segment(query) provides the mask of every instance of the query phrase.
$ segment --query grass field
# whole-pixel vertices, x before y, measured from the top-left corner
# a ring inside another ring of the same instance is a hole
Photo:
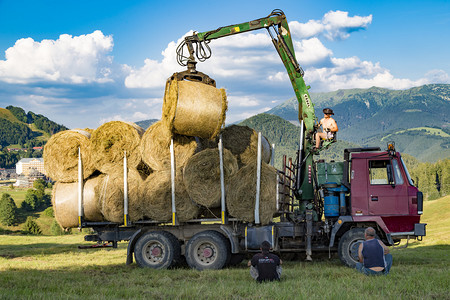
[[[61,236],[40,236],[2,235],[0,245],[0,299],[78,299],[82,298],[99,299],[296,299],[450,299],[450,237],[448,233],[450,226],[450,195],[438,200],[425,202],[423,221],[427,223],[427,235],[422,242],[412,242],[407,249],[392,249],[394,263],[389,276],[377,277],[367,277],[342,265],[337,257],[321,257],[310,263],[302,261],[285,261],[283,265],[283,274],[281,282],[258,284],[251,279],[245,261],[236,267],[215,271],[197,271],[186,268],[167,270],[140,269],[134,264],[129,266],[125,265],[126,243],[119,244],[117,249],[80,250],[76,246],[84,244],[83,235],[77,234]]]
[[[24,211],[20,209],[21,205],[25,198],[26,193],[29,188],[17,188],[11,189],[8,187],[0,187],[0,196],[4,193],[10,194],[18,208],[17,224],[10,226],[4,226],[0,224],[0,233],[3,230],[14,232],[19,232],[24,229],[24,224],[26,220],[27,216],[31,216],[36,219],[36,222],[40,227],[44,235],[50,235],[50,227],[54,219],[54,218],[44,215],[43,211],[31,212]],[[46,189],[46,194],[51,194],[51,189]]]

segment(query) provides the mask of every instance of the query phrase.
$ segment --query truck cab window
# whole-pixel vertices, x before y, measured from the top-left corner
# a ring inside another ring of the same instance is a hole
[[[392,163],[394,168],[395,184],[398,185],[402,185],[404,182],[402,174],[400,170],[400,168],[397,160],[393,160]]]
[[[374,161],[369,161],[369,168],[370,184],[373,185],[382,185],[393,184],[394,179],[392,175],[393,170],[392,167],[390,160],[372,160]]]
[[[411,186],[414,186],[414,184],[413,180],[412,180],[408,170],[405,163],[404,164],[403,158],[401,158],[401,162],[406,174],[407,178],[408,181]]]

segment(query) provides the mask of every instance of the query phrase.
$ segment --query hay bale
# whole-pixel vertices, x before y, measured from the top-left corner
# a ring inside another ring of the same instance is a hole
[[[64,183],[58,182],[53,186],[52,195],[52,201],[55,217],[60,226],[64,228],[72,228],[78,226],[78,182],[70,183]],[[90,221],[102,221],[104,220],[100,211],[99,198],[95,191],[96,186],[103,180],[104,175],[99,175],[101,176],[91,177],[85,182],[83,191],[84,195],[83,203],[85,220]]]
[[[256,162],[257,158],[258,142],[258,133],[254,130],[247,126],[232,125],[227,127],[221,132],[223,141],[224,148],[229,150],[237,157],[238,161],[239,167]],[[267,139],[268,138],[263,137],[261,142],[262,148],[262,161],[269,164],[271,157],[271,148],[270,144]]]
[[[43,156],[46,175],[56,181],[66,183],[78,181],[78,149],[81,148],[81,151],[83,163],[83,175],[85,180],[87,178],[95,171],[91,161],[90,148],[89,149],[91,135],[88,132],[78,129],[66,130],[53,135],[51,137],[45,146]]]
[[[224,89],[218,89],[212,86],[198,82],[173,80],[167,82],[164,98],[163,107],[163,116],[162,118],[172,132],[188,136],[195,136],[209,139],[215,137],[219,132],[225,121],[227,106],[226,94]]]
[[[142,159],[151,169],[159,171],[164,170],[169,170],[171,161],[170,154],[171,132],[162,121],[158,121],[149,127],[146,131],[141,140],[140,148],[142,157]],[[195,138],[176,134],[173,136],[174,142],[175,161],[177,169],[183,167],[186,163],[188,159],[196,153],[198,146]]]
[[[172,220],[172,200],[171,177],[171,172],[166,170],[167,171],[158,171],[151,174],[145,181],[142,187],[142,204],[144,216],[154,220],[167,222]],[[175,203],[178,217],[178,221],[183,222],[196,218],[199,212],[199,208],[190,198],[184,186],[182,172],[179,170],[176,175],[175,184]]]
[[[256,171],[257,167],[255,162],[243,167],[232,177],[228,184],[227,195],[227,207],[229,214],[241,220],[249,222],[254,222],[254,213],[256,198],[256,180],[257,176]],[[261,169],[260,211],[260,222],[264,225],[272,221],[273,216],[276,212],[276,197],[277,173],[276,169],[269,165],[262,162]]]
[[[93,133],[95,129],[87,128],[82,129],[78,128],[72,130],[80,130],[85,131],[92,135],[92,133]]]
[[[188,193],[192,200],[198,204],[205,206],[209,208],[215,207],[219,207],[221,203],[220,163],[219,158],[219,149],[208,149],[200,152],[191,157],[184,168],[183,175],[185,185]],[[224,149],[223,156],[224,175],[225,183],[237,172],[238,168],[237,160],[229,150]]]
[[[139,148],[141,137],[145,131],[140,127],[133,123],[118,121],[112,121],[104,124],[94,131],[91,138],[91,150],[92,162],[95,168],[105,174],[115,172],[115,169],[123,167],[124,150],[126,151],[127,159],[127,163],[130,168],[136,168],[141,160]]]
[[[105,219],[109,221],[121,223],[124,221],[124,192],[123,169],[114,173],[105,174],[103,179],[96,188],[96,192],[99,196],[100,210]],[[128,169],[128,213],[131,221],[142,219],[143,215],[142,213],[140,191],[142,183],[143,182],[138,171],[133,169]]]

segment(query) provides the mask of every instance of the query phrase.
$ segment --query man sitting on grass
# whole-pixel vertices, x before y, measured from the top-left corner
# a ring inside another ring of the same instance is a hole
[[[356,265],[356,269],[360,272],[366,275],[387,275],[391,268],[393,259],[391,254],[389,254],[389,248],[381,241],[375,238],[376,233],[373,227],[368,227],[365,231],[365,241],[360,244],[358,251],[359,261]]]
[[[261,248],[262,253],[255,254],[252,259],[247,263],[250,268],[250,273],[253,278],[259,282],[267,281],[280,280],[282,271],[281,266],[282,262],[278,256],[272,253],[269,253],[270,248],[270,244],[267,240],[261,243]]]

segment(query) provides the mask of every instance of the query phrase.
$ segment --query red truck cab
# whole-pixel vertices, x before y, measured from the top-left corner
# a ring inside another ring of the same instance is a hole
[[[423,199],[422,193],[415,186],[399,153],[392,149],[388,151],[367,151],[350,153],[348,161],[350,194],[350,213],[354,222],[375,222],[386,235],[387,242],[391,244],[403,238],[416,237],[425,235],[425,224],[420,224],[420,217],[422,213]]]

